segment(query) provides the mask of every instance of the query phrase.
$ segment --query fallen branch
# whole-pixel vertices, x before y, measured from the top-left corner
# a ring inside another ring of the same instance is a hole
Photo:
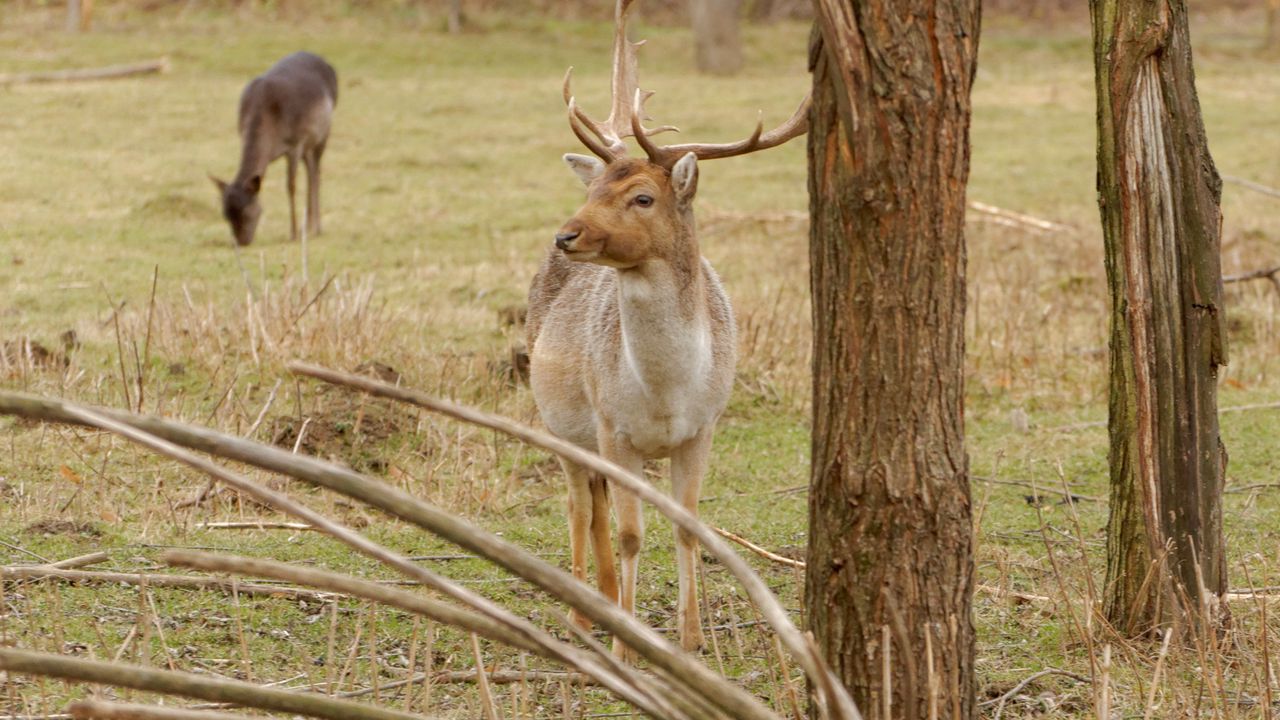
[[[215,530],[221,529],[226,530],[254,529],[258,530],[273,529],[283,529],[305,531],[316,530],[315,526],[305,523],[297,523],[274,521],[230,521],[226,522],[206,522],[196,523],[194,527],[198,529]]]
[[[968,201],[969,208],[996,218],[1002,219],[1007,222],[999,224],[1012,224],[1029,227],[1046,232],[1058,232],[1072,230],[1070,226],[976,201]]]
[[[0,568],[0,580],[34,580],[55,579],[73,583],[119,584],[138,586],[144,583],[150,587],[163,587],[202,590],[218,590],[228,593],[232,592],[233,582],[229,579],[201,576],[89,571],[54,568],[50,566],[11,566]],[[290,587],[249,583],[236,583],[236,589],[240,594],[273,596],[331,601],[335,594]]]
[[[1235,176],[1225,174],[1220,176],[1224,181],[1236,184],[1262,194],[1273,197],[1280,198],[1280,189],[1273,188],[1259,183]]]
[[[0,647],[0,670],[12,673],[37,675],[79,682],[110,685],[163,694],[195,698],[215,702],[224,702],[276,712],[292,713],[329,720],[423,720],[423,716],[321,695],[268,688],[244,682],[171,671]]]
[[[1219,414],[1259,410],[1280,409],[1280,402],[1269,402],[1222,407],[1218,409]],[[1107,426],[1107,420],[1081,422],[1046,428],[1049,432],[1069,432],[1082,429]]]
[[[1280,273],[1280,266],[1261,269],[1235,275],[1224,276],[1223,283],[1231,283],[1248,281],[1258,279],[1266,279],[1279,294],[1280,292],[1280,277],[1277,277],[1277,273]]]
[[[1280,266],[1275,266],[1233,275],[1227,275],[1223,277],[1223,283],[1229,283],[1240,282],[1258,279],[1269,279],[1274,281],[1277,273],[1280,273]]]
[[[73,569],[104,562],[109,559],[108,553],[100,551],[95,552],[50,563],[44,567],[59,569]]]
[[[675,526],[693,535],[740,583],[784,645],[815,684],[815,700],[836,718],[860,720],[861,716],[847,690],[837,680],[818,651],[793,624],[779,601],[745,560],[711,530],[668,495],[655,489],[651,484],[602,457],[556,437],[501,416],[433,398],[422,393],[365,378],[294,361],[287,366],[291,372],[421,407],[468,423],[499,431],[576,463],[634,493],[669,519]],[[646,627],[637,635],[633,618],[608,601],[602,609],[596,592],[588,604],[598,613],[586,613],[642,655],[677,679],[693,682],[696,687],[710,689],[705,683],[713,683],[717,693],[704,696],[736,718],[755,717],[774,714],[736,686],[726,694],[719,685],[721,678],[701,663],[689,662],[688,656],[670,651],[670,645]],[[464,546],[474,543],[474,538],[449,539]],[[382,508],[408,519],[400,507]],[[558,598],[578,608],[566,596]]]
[[[804,569],[807,564],[803,561],[795,560],[772,552],[724,529],[714,526],[709,526],[713,531],[730,540],[739,544],[758,555],[773,562],[796,568]]]
[[[23,84],[88,81],[112,79],[149,74],[157,74],[167,72],[169,68],[169,62],[167,56],[155,60],[96,68],[77,69],[20,73],[0,75],[0,86]]]
[[[995,586],[983,584],[977,584],[975,590],[1000,598],[1009,598],[1014,600],[1021,604],[1044,602],[1052,602],[1052,598],[1041,595],[1008,590]]]
[[[70,716],[76,720],[249,720],[247,716],[219,712],[160,706],[111,702],[95,700],[82,700],[71,703],[67,709]]]
[[[1007,701],[1031,683],[1040,678],[1050,675],[1060,675],[1084,683],[1091,683],[1090,679],[1079,674],[1054,668],[1047,668],[1031,675],[1020,682],[1007,692],[997,698],[979,703],[979,707],[989,707],[997,704],[1001,709]]]

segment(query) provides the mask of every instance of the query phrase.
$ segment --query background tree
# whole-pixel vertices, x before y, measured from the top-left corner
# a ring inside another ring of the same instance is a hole
[[[1120,631],[1132,636],[1189,619],[1216,622],[1226,584],[1221,503],[1226,457],[1218,435],[1216,369],[1226,361],[1219,254],[1221,182],[1209,153],[1195,88],[1185,2],[1181,0],[1091,0],[1098,107],[1098,185],[1112,305],[1110,393],[1111,495],[1105,615]]]
[[[974,717],[974,634],[970,614],[973,577],[971,509],[964,432],[965,191],[969,164],[970,90],[976,67],[979,25],[979,0],[820,0],[811,50],[813,97],[809,136],[814,408],[805,607],[818,644],[868,718],[902,720],[933,717]],[[891,678],[881,671],[887,660]]]
[[[691,17],[695,40],[695,56],[697,69],[701,72],[724,75],[737,73],[742,68],[743,58],[739,28],[741,9],[741,0],[692,0],[690,7]]]

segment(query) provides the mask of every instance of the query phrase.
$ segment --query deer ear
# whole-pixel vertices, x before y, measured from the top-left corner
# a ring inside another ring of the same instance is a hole
[[[255,175],[245,183],[245,190],[252,195],[258,194],[260,190],[262,181],[262,175]]]
[[[220,195],[225,195],[227,187],[227,183],[221,180],[209,173],[207,173],[208,177],[215,185]]]
[[[693,152],[688,152],[674,166],[671,172],[671,183],[678,203],[685,206],[691,202],[696,192],[698,175],[697,158]]]
[[[589,185],[602,174],[605,168],[605,164],[597,158],[585,155],[569,153],[563,156],[563,160],[585,185]]]

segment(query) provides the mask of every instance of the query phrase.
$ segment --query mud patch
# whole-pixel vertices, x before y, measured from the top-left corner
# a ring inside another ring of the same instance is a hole
[[[322,397],[318,408],[302,417],[279,417],[271,422],[272,444],[292,451],[297,446],[298,452],[346,463],[355,469],[379,473],[386,470],[386,458],[372,453],[386,453],[380,443],[395,435],[411,431],[417,423],[417,411],[403,404],[367,396],[346,389],[326,386],[318,390]],[[358,365],[355,372],[386,382],[399,382],[400,375],[395,369],[382,363],[371,362]]]
[[[102,536],[102,532],[94,523],[57,519],[45,519],[32,524],[22,530],[27,534],[38,534],[48,536],[76,535],[96,538]]]

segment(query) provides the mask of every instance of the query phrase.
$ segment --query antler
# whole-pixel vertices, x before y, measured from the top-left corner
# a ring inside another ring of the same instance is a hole
[[[639,126],[639,120],[643,116],[642,103],[654,93],[638,89],[636,50],[643,42],[630,42],[626,36],[627,13],[634,0],[618,0],[615,9],[615,31],[611,88],[612,93],[610,114],[604,122],[596,122],[577,106],[571,91],[572,66],[566,72],[562,93],[569,111],[569,123],[576,136],[594,153],[607,162],[626,156],[626,147],[623,138],[633,135],[633,128]],[[644,131],[651,134],[677,129],[671,125]],[[635,96],[640,96],[640,103],[634,106],[631,100]]]
[[[741,155],[778,146],[806,132],[808,115],[811,99],[811,92],[786,122],[767,133],[763,131],[763,112],[758,118],[756,127],[751,136],[738,142],[717,144],[703,143],[690,143],[661,146],[652,143],[649,137],[652,133],[646,132],[638,122],[633,122],[633,132],[638,142],[653,163],[670,169],[684,155],[691,152],[700,160],[716,159]],[[642,101],[641,94],[637,92],[634,99],[635,112],[639,114]]]
[[[765,133],[761,116],[753,134],[747,139],[733,143],[717,144],[693,143],[659,146],[650,141],[651,136],[666,131],[679,131],[676,127],[667,125],[652,129],[643,128],[644,113],[643,105],[654,92],[639,89],[637,73],[637,49],[644,41],[632,42],[626,38],[627,12],[635,0],[617,0],[615,8],[615,30],[611,87],[612,92],[610,114],[604,122],[596,122],[578,107],[571,90],[572,66],[566,72],[562,90],[571,129],[585,146],[607,163],[626,156],[627,150],[624,138],[634,136],[653,163],[670,169],[685,154],[692,152],[700,159],[714,159],[744,154],[777,146],[807,131],[807,112],[812,98],[807,96],[787,123]]]

